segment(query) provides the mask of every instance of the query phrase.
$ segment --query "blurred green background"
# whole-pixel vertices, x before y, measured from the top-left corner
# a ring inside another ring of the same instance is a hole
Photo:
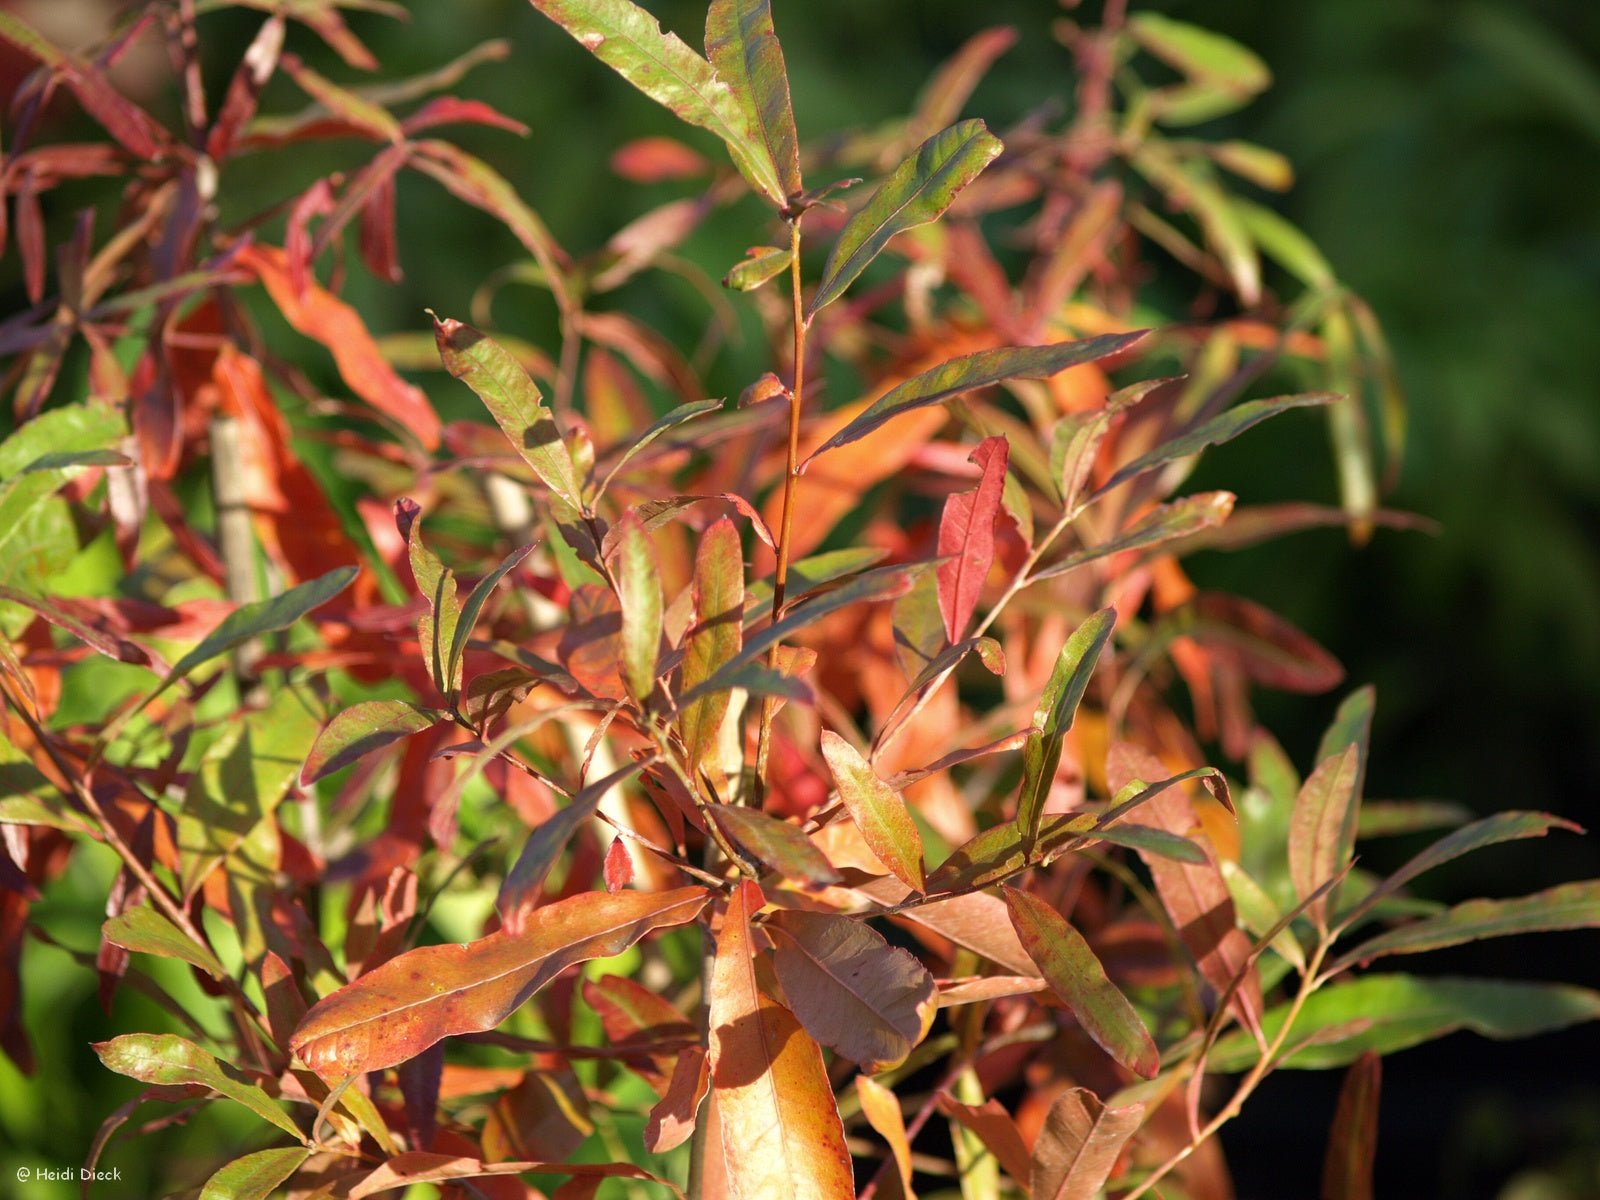
[[[1193,560],[1203,582],[1239,590],[1285,613],[1341,657],[1352,680],[1379,686],[1371,793],[1454,798],[1476,809],[1543,807],[1584,822],[1593,819],[1600,761],[1600,8],[1593,0],[1330,0],[1295,6],[1244,0],[1152,0],[1144,5],[1236,37],[1266,58],[1277,80],[1264,100],[1202,132],[1254,140],[1289,154],[1300,176],[1291,194],[1271,202],[1304,228],[1384,322],[1410,401],[1411,435],[1401,487],[1389,504],[1439,519],[1440,535],[1384,533],[1359,550],[1335,532],[1306,534],[1244,553]],[[1536,1200],[1600,1196],[1600,1035],[1589,1029],[1503,1047],[1459,1036],[1387,1062],[1377,1194]],[[394,74],[429,68],[490,36],[512,41],[511,61],[482,67],[459,92],[484,98],[533,127],[530,138],[467,130],[459,139],[511,177],[570,250],[593,249],[618,225],[678,191],[617,185],[605,160],[627,138],[682,130],[518,0],[415,2],[407,26],[355,13],[350,21]],[[1047,34],[1060,9],[1047,1],[775,0],[804,137],[903,114],[931,69],[983,26],[1014,23],[1023,35],[968,107],[1000,129],[1046,99],[1070,95],[1070,58]],[[43,1069],[31,1082],[0,1063],[0,1195],[10,1195],[15,1164],[76,1164],[101,1118],[136,1089],[102,1071],[83,1044],[116,1031],[156,1027],[147,1004],[124,995],[109,1023],[98,1011],[91,980],[54,949],[31,946],[24,979]],[[519,253],[509,236],[416,176],[400,184],[403,286],[383,287],[354,270],[347,293],[380,332],[420,328],[423,306],[463,314],[483,277]],[[1311,1195],[1338,1079],[1282,1074],[1224,1138],[1242,1198]],[[1243,501],[1335,498],[1327,446],[1317,423],[1283,421],[1209,455],[1194,482],[1237,489]],[[1497,848],[1443,880],[1450,894],[1514,895],[1600,871],[1596,842],[1569,838]],[[1600,983],[1600,947],[1593,935],[1561,934],[1435,955],[1422,968]],[[152,1194],[173,1156],[210,1155],[247,1128],[210,1115],[192,1128],[119,1144],[106,1159],[129,1175],[127,1195]],[[108,865],[86,858],[44,911],[47,929],[72,947],[92,948]],[[1260,697],[1260,713],[1303,766],[1336,698]],[[264,205],[347,155],[338,149],[240,168],[230,185]],[[688,337],[705,310],[686,283],[644,283],[621,298]],[[749,245],[754,208],[717,215],[688,248],[716,273]],[[519,288],[496,304],[497,323],[547,340],[552,314],[541,296]],[[208,16],[217,91],[259,17]],[[710,374],[714,392],[737,392],[763,365],[752,322],[743,345],[721,356]],[[703,2],[674,0],[650,6],[692,42],[703,19]],[[351,76],[299,30],[290,45],[341,80]],[[0,266],[8,309],[20,302],[11,255]],[[28,1198],[76,1194],[39,1184],[13,1193]],[[301,102],[282,85],[268,97],[280,111]]]

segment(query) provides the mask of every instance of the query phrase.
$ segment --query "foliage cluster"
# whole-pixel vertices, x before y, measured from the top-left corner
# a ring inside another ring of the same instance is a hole
[[[172,1182],[208,1197],[367,1195],[428,1183],[454,1195],[933,1195],[1227,1195],[1216,1138],[1272,1070],[1349,1068],[1321,1182],[1325,1196],[1369,1195],[1381,1056],[1457,1030],[1520,1037],[1600,1016],[1600,995],[1572,985],[1416,976],[1369,964],[1486,937],[1600,924],[1600,883],[1443,907],[1407,893],[1422,872],[1489,845],[1575,828],[1549,813],[1510,811],[1468,823],[1450,807],[1364,796],[1374,692],[1348,692],[1304,776],[1251,715],[1251,688],[1327,693],[1344,672],[1309,636],[1249,598],[1196,589],[1181,560],[1330,524],[1358,539],[1423,522],[1379,505],[1401,462],[1404,414],[1379,325],[1304,236],[1237,186],[1285,187],[1287,164],[1262,146],[1197,138],[1191,128],[1249,102],[1270,80],[1250,51],[1196,27],[1110,3],[1099,25],[1055,22],[1075,88],[999,136],[961,111],[1017,33],[983,31],[932,79],[905,120],[814,145],[800,140],[767,0],[712,0],[702,55],[628,0],[532,0],[560,29],[700,133],[630,142],[611,161],[619,178],[687,192],[575,256],[493,167],[438,132],[463,123],[527,132],[483,102],[450,94],[500,43],[414,79],[342,84],[284,48],[293,21],[327,42],[352,74],[379,66],[340,15],[382,3],[151,0],[93,57],[60,50],[5,13],[0,37],[39,64],[12,102],[3,187],[29,308],[0,323],[14,427],[0,449],[0,680],[6,711],[0,823],[0,1048],[25,1071],[32,1054],[19,991],[31,905],[94,842],[118,856],[99,947],[81,953],[108,1007],[128,988],[154,997],[174,1024],[98,1044],[106,1068],[147,1086],[107,1120],[88,1162],[147,1104],[147,1128],[227,1103],[258,1118],[255,1141]],[[436,316],[431,334],[375,335],[339,293],[348,270],[398,277],[397,187],[419,173],[505,224],[530,257],[488,274],[470,324]],[[1340,502],[1237,506],[1230,491],[1181,492],[1201,452],[1307,409],[1326,416]],[[736,219],[766,240],[720,273],[761,315],[774,366],[730,405],[702,390],[731,302],[680,249],[702,223]],[[360,147],[349,169],[266,203],[228,193],[232,164],[330,139]],[[632,280],[674,271],[706,298],[706,336],[681,347],[627,308]],[[179,103],[165,121],[111,86],[108,71],[148,37],[169,51]],[[542,347],[489,319],[510,287],[546,292],[559,315],[559,344]],[[220,95],[206,88],[212,9],[263,13]],[[443,366],[495,421],[445,420],[407,374]],[[1360,839],[1449,830],[1387,877],[1355,865]],[[324,396],[284,353],[285,330],[328,351],[344,391]],[[92,177],[122,181],[115,210],[60,221],[57,201]],[[51,108],[70,99],[105,131],[98,142],[48,141]],[[1193,283],[1177,315],[1148,283],[1176,265]],[[113,589],[71,586],[85,558],[119,563]],[[307,105],[268,113],[260,99],[281,75]],[[1306,391],[1247,399],[1267,375],[1298,378]]]

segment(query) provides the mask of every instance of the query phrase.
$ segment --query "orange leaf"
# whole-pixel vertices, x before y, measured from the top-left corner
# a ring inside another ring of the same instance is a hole
[[[837,1200],[854,1195],[853,1173],[836,1104],[819,1048],[791,1013],[762,992],[757,982],[749,924],[750,913],[764,903],[759,887],[745,882],[731,898],[717,945],[710,994],[711,1070],[730,1194],[736,1200]]]

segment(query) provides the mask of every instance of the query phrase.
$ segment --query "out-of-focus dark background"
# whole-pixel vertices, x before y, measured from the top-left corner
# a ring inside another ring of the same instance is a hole
[[[1354,682],[1375,682],[1380,695],[1369,790],[1375,796],[1452,798],[1480,811],[1530,806],[1590,822],[1600,777],[1600,5],[1590,0],[1332,0],[1290,6],[1249,0],[1147,0],[1140,4],[1236,37],[1270,63],[1276,84],[1260,102],[1200,132],[1253,140],[1287,153],[1298,169],[1296,188],[1274,204],[1306,231],[1382,319],[1410,400],[1410,438],[1400,490],[1388,503],[1441,521],[1439,536],[1385,532],[1359,550],[1337,533],[1308,533],[1241,554],[1194,559],[1196,574],[1280,609],[1339,655]],[[1592,1028],[1503,1047],[1460,1035],[1387,1062],[1378,1195],[1553,1200],[1600,1196],[1600,1035]],[[532,126],[530,138],[470,130],[460,140],[509,175],[569,249],[592,249],[621,223],[673,195],[672,184],[638,190],[616,184],[605,160],[628,137],[683,131],[518,0],[412,2],[409,25],[354,12],[349,21],[395,75],[429,68],[492,36],[511,40],[512,59],[481,68],[464,88]],[[999,130],[1048,97],[1071,95],[1071,60],[1048,32],[1060,8],[1044,0],[774,0],[803,137],[903,114],[931,70],[980,27],[1012,23],[1022,35],[968,106]],[[387,288],[354,271],[348,293],[378,331],[419,328],[424,305],[461,313],[485,275],[519,255],[512,239],[417,177],[400,186],[403,286]],[[1241,1197],[1258,1200],[1313,1194],[1338,1078],[1280,1074],[1225,1137]],[[1210,454],[1196,480],[1237,489],[1243,501],[1335,498],[1328,448],[1316,422],[1282,422]],[[1441,876],[1448,895],[1516,895],[1600,871],[1596,841],[1561,837],[1494,849]],[[1600,983],[1600,941],[1566,933],[1432,956],[1421,968]],[[1304,767],[1337,698],[1260,697],[1262,717]],[[60,1109],[62,1161],[73,1161],[107,1107],[93,1068],[51,1085],[85,1097]],[[689,245],[690,256],[731,264],[752,240],[746,220],[716,220]],[[93,28],[91,0],[38,0],[13,6],[62,30]],[[537,294],[517,289],[496,305],[498,324],[540,332],[551,318]],[[656,288],[642,300],[687,330],[703,319],[691,289]],[[760,369],[754,343],[718,362],[712,386],[735,392]],[[702,0],[671,0],[649,6],[693,43],[704,19]],[[0,1078],[0,1130],[36,1128],[31,1119],[9,1073]],[[223,13],[203,20],[241,52],[259,16]],[[290,192],[281,163],[252,182],[263,202]],[[86,995],[87,1016],[43,1039],[61,1053],[96,1013]],[[329,57],[300,30],[290,44],[318,65]],[[1375,849],[1378,865],[1416,849],[1404,842]],[[288,89],[270,94],[282,109],[300,103]],[[217,90],[237,54],[217,59]],[[3,286],[14,296],[15,263],[6,261]]]

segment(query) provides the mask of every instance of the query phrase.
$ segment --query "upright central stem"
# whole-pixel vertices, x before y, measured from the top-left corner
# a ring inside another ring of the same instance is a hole
[[[785,603],[792,536],[794,501],[799,470],[799,450],[805,374],[807,323],[803,309],[801,258],[800,218],[797,214],[790,222],[791,257],[790,272],[793,319],[793,383],[790,396],[786,468],[777,546],[771,619],[774,624],[782,618]],[[763,698],[758,741],[755,792],[758,802],[766,778],[776,697]],[[774,670],[778,667],[781,644],[775,643],[770,650],[769,663]]]

